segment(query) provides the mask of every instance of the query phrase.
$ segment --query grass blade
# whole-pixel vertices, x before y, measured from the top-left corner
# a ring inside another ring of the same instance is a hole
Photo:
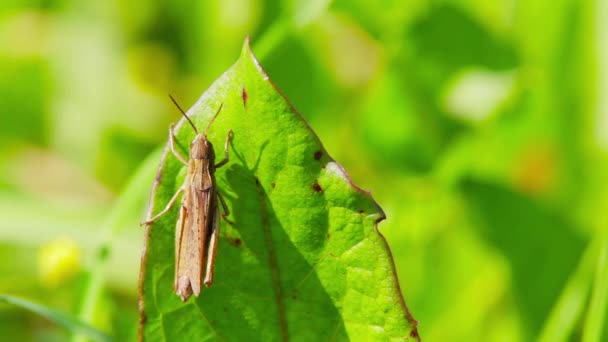
[[[583,332],[583,342],[590,342],[601,341],[601,337],[604,326],[603,324],[608,304],[608,238],[604,237],[602,240],[602,244],[600,253],[598,259],[596,274],[592,295]]]
[[[594,261],[597,259],[599,247],[597,241],[589,244],[586,249],[576,270],[571,276],[563,290],[558,300],[554,306],[546,322],[538,339],[539,342],[545,342],[568,341],[576,324],[580,319],[583,314],[588,298],[591,286],[593,275]]]
[[[46,318],[74,332],[82,334],[95,341],[101,341],[105,342],[114,341],[112,337],[99,330],[98,330],[93,327],[83,323],[65,314],[36,303],[17,297],[5,295],[0,295],[0,302],[4,302],[15,305],[28,310]]]

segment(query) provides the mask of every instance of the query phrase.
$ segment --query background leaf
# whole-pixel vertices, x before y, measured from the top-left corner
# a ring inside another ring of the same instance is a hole
[[[214,144],[218,156],[228,128],[235,132],[230,148],[231,161],[217,172],[218,189],[226,196],[231,212],[230,225],[223,221],[214,285],[201,293],[200,297],[183,304],[173,292],[174,262],[174,236],[177,207],[147,229],[141,279],[142,338],[153,341],[185,339],[268,340],[372,340],[394,338],[417,339],[416,323],[409,313],[401,295],[390,252],[384,239],[376,230],[376,225],[385,215],[369,194],[354,185],[342,167],[330,158],[317,137],[261,70],[246,43],[239,61],[214,83],[188,112],[198,127],[204,127],[221,102],[225,106],[210,130],[209,138]],[[154,189],[149,215],[160,211],[183,182],[185,168],[165,150]],[[182,120],[176,130],[183,154],[195,134]]]
[[[472,213],[478,215],[480,234],[491,244],[498,249],[510,260],[514,291],[514,295],[522,316],[526,317],[526,323],[532,331],[538,331],[547,317],[552,304],[556,301],[566,282],[568,275],[572,273],[583,251],[584,242],[571,225],[561,217],[552,213],[525,196],[498,185],[466,180],[463,185],[465,198],[470,205]],[[545,244],[546,236],[552,236],[553,244]]]

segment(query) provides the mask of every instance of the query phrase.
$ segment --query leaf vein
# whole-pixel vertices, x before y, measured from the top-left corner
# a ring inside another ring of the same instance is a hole
[[[202,318],[203,318],[213,333],[217,338],[221,340],[226,340],[222,337],[221,337],[214,327],[211,322],[207,317],[206,315],[197,303],[195,305]]]

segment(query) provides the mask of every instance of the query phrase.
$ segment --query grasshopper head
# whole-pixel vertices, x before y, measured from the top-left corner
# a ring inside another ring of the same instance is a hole
[[[190,159],[196,159],[209,160],[213,162],[215,158],[212,144],[207,139],[205,135],[201,134],[198,134],[192,142],[190,148]]]

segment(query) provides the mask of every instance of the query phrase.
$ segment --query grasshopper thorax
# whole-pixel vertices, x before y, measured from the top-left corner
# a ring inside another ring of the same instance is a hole
[[[210,163],[213,163],[215,159],[214,150],[211,142],[207,140],[206,136],[202,134],[197,134],[195,138],[192,142],[190,148],[190,158],[196,160],[209,160]]]

